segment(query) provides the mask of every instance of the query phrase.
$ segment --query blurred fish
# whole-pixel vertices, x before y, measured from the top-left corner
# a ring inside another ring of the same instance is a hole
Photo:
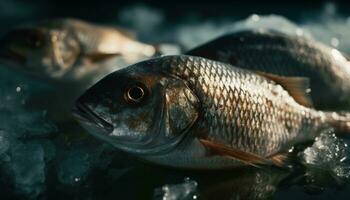
[[[306,77],[310,79],[311,91],[311,95],[314,105],[318,109],[343,109],[350,106],[350,63],[342,53],[335,49],[319,42],[301,37],[287,35],[276,31],[267,30],[261,31],[248,30],[225,35],[207,43],[199,46],[186,53],[188,55],[193,55],[228,63],[236,66],[242,68],[270,73],[282,76],[295,77]]]
[[[25,105],[30,109],[48,110],[49,118],[57,122],[71,121],[71,108],[79,94],[83,92],[100,78],[111,72],[152,56],[156,54],[156,47],[154,46],[138,42],[132,34],[122,29],[92,24],[83,21],[72,19],[56,19],[39,22],[35,24],[18,27],[4,35],[0,40],[0,62],[4,63],[4,66],[16,73],[20,72],[30,78],[33,78],[40,83],[50,86],[51,89],[32,94]]]
[[[331,112],[320,112],[308,107],[310,103],[304,92],[307,87],[307,80],[300,78],[286,78],[268,74],[258,74],[222,63],[198,57],[184,56],[165,56],[136,64],[108,75],[92,87],[77,100],[74,112],[77,119],[94,136],[113,145],[117,148],[140,157],[151,162],[175,167],[201,169],[216,169],[229,168],[247,164],[252,165],[272,165],[283,166],[285,157],[282,152],[287,151],[292,145],[311,140],[326,126],[332,126],[341,131],[349,131],[349,124],[350,118]]]
[[[113,58],[118,58],[119,63],[114,61],[113,68],[116,69],[127,66],[141,60],[155,55],[156,51],[156,47],[135,40],[135,37],[122,29],[92,24],[83,21],[72,19],[55,19],[40,22],[36,24],[19,27],[9,32],[0,39],[0,60],[9,64],[12,68],[29,73],[38,77],[55,80],[73,80],[82,78],[88,74],[103,73],[103,66],[99,65],[92,65]]]

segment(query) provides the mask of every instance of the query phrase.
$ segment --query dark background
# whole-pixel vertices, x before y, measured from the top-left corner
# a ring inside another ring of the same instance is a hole
[[[70,0],[14,0],[0,0],[0,22],[2,26],[9,27],[19,23],[35,21],[41,19],[64,17],[73,17],[87,20],[95,22],[105,22],[115,18],[119,11],[130,5],[143,4],[161,10],[165,15],[166,19],[170,22],[186,16],[195,14],[200,18],[227,17],[244,18],[253,13],[262,14],[279,14],[294,20],[299,20],[301,11],[304,15],[306,11],[311,13],[321,9],[326,2],[334,2],[338,7],[338,13],[342,15],[348,15],[350,12],[350,7],[348,1],[338,0],[334,1],[316,0],[295,0],[291,1],[275,0],[262,1],[256,0],[226,1],[221,0],[213,1],[199,1],[181,0],[143,1],[131,0],[127,1],[97,0],[78,1]]]

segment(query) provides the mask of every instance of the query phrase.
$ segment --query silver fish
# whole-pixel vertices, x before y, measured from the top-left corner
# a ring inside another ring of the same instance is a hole
[[[113,145],[117,148],[157,164],[183,168],[204,169],[217,169],[228,168],[245,165],[284,165],[284,156],[280,153],[287,150],[293,145],[313,139],[325,127],[332,126],[340,131],[348,131],[350,118],[333,112],[321,112],[308,107],[308,98],[303,94],[307,81],[299,78],[286,78],[268,74],[258,74],[222,63],[198,57],[184,56],[165,56],[136,64],[108,75],[84,93],[76,102],[75,115],[79,122],[94,136]]]
[[[259,31],[253,30],[249,30],[228,34],[208,42],[193,49],[185,54],[198,56],[231,64],[241,68],[270,73],[282,76],[295,77],[306,77],[310,79],[311,98],[312,98],[314,105],[317,109],[327,110],[331,109],[336,110],[347,109],[350,105],[350,63],[344,55],[336,49],[325,45],[319,42],[301,37],[288,35],[276,31],[268,30]]]

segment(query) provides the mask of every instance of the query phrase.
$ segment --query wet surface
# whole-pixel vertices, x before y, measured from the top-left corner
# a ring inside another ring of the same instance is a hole
[[[31,98],[39,99],[43,102],[49,101],[46,95],[52,92],[63,95],[65,91],[37,80],[32,79],[1,67],[0,77],[0,199],[148,199],[272,199],[346,199],[350,197],[349,183],[350,173],[348,139],[337,138],[331,130],[325,131],[312,143],[295,155],[291,169],[285,170],[274,168],[245,168],[221,171],[203,171],[177,170],[146,164],[99,141],[89,135],[73,121],[61,123],[48,116],[46,110],[31,104]],[[263,16],[254,14],[242,21],[228,18],[180,21],[170,27],[161,11],[151,7],[135,6],[123,11],[116,18],[116,22],[127,25],[141,34],[141,38],[152,42],[167,41],[176,42],[186,50],[226,32],[251,28],[273,28],[288,33],[317,39],[350,54],[350,17],[337,14],[336,5],[328,4],[316,15],[306,16],[302,21],[292,22],[281,16],[273,15]]]

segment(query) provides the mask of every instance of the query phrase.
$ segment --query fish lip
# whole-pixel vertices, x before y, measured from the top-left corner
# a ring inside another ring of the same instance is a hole
[[[88,123],[92,123],[96,125],[104,130],[108,133],[112,133],[114,129],[113,125],[108,122],[102,118],[100,117],[95,113],[88,107],[84,104],[80,102],[77,102],[75,106],[72,110],[73,114],[79,121],[83,121]]]

